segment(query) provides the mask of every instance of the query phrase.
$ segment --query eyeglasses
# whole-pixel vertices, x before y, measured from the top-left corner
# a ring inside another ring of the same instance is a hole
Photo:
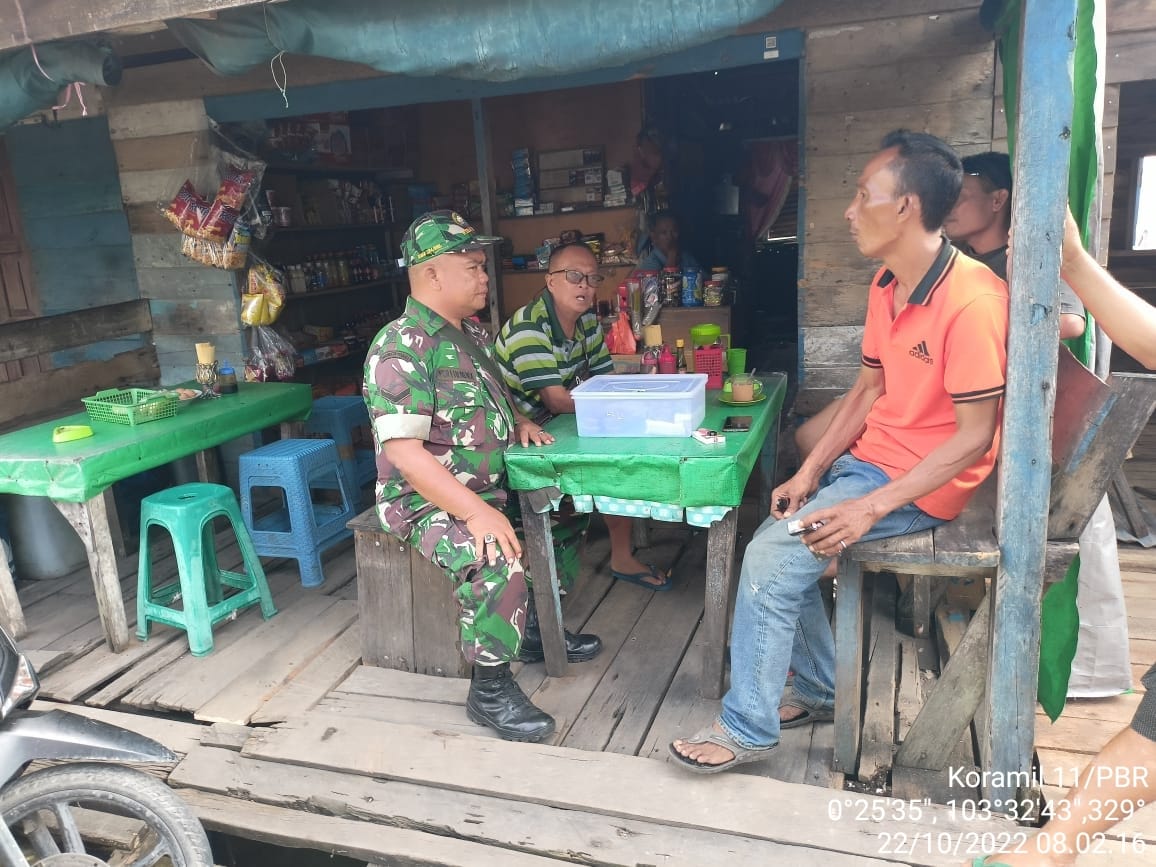
[[[605,280],[605,276],[598,274],[589,274],[573,269],[567,269],[548,272],[549,276],[560,274],[564,274],[567,282],[576,286],[581,285],[584,279],[590,288],[595,288],[601,285]]]

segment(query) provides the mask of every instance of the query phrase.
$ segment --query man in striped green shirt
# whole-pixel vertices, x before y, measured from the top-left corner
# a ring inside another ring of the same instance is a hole
[[[570,390],[590,376],[613,372],[613,364],[597,317],[592,311],[599,285],[604,281],[593,253],[581,243],[559,246],[551,256],[544,290],[536,301],[517,310],[501,328],[495,342],[495,353],[517,409],[540,425],[557,415],[576,411]],[[631,518],[605,515],[611,541],[611,570],[615,578],[655,590],[667,590],[671,585],[661,572],[633,557]]]

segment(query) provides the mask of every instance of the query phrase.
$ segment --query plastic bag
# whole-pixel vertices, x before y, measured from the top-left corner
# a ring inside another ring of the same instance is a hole
[[[248,271],[248,289],[242,296],[241,320],[244,324],[252,326],[270,326],[277,320],[283,307],[286,293],[283,273],[263,260],[257,259],[256,263]]]
[[[606,337],[607,348],[611,354],[631,355],[636,353],[636,341],[631,326],[628,314],[625,310],[622,310]]]
[[[257,173],[253,170],[238,166],[230,162],[222,178],[221,184],[217,191],[216,200],[237,212],[245,206],[245,200],[252,186]]]
[[[285,381],[294,378],[296,367],[296,351],[292,343],[283,335],[274,328],[267,326],[255,326],[250,329],[249,341],[250,349],[245,365],[244,376],[246,382],[260,382],[278,380]]]
[[[162,214],[180,231],[187,234],[195,234],[200,228],[201,215],[198,207],[203,207],[207,209],[207,205],[197,193],[191,181],[186,179],[172,200],[162,210]]]
[[[228,241],[223,242],[203,239],[189,234],[183,235],[181,249],[183,255],[199,263],[227,270],[239,270],[244,268],[247,262],[251,238],[249,227],[243,221],[238,221],[234,226]]]

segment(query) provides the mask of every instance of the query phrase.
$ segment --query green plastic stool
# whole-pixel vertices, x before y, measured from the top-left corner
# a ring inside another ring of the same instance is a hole
[[[185,629],[193,656],[204,656],[213,650],[212,627],[236,611],[258,602],[265,620],[276,614],[263,569],[243,520],[233,491],[224,485],[190,483],[147,496],[142,502],[137,604],[138,636],[142,641],[148,640],[152,622]],[[154,589],[151,580],[151,553],[148,531],[152,525],[164,527],[172,537],[179,578]],[[247,574],[224,571],[218,565],[212,519],[219,515],[228,518],[235,534]],[[182,609],[169,606],[179,595],[183,603]],[[223,587],[233,587],[237,592],[225,597]]]

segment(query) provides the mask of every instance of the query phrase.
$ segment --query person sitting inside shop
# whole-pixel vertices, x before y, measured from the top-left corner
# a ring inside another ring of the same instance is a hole
[[[679,222],[672,212],[664,210],[657,212],[650,217],[648,224],[649,236],[641,248],[638,271],[660,271],[668,266],[683,269],[703,270],[692,254],[681,247]]]
[[[593,253],[583,244],[569,244],[552,251],[544,290],[534,302],[517,310],[501,328],[495,342],[495,351],[517,409],[541,425],[555,416],[576,412],[570,390],[592,375],[613,373],[613,364],[596,315],[591,311],[599,285],[604,281]],[[633,518],[604,514],[611,541],[611,571],[614,578],[657,591],[667,591],[671,585],[665,573],[635,558],[632,543]],[[554,531],[556,552],[560,549],[559,575],[563,588],[572,584],[577,572],[576,542],[587,525],[585,517],[567,515],[562,526]]]
[[[371,418],[377,457],[376,511],[382,526],[450,575],[460,610],[461,649],[474,671],[465,710],[472,721],[493,728],[502,739],[537,742],[553,734],[555,721],[531,703],[511,675],[509,664],[515,658],[542,660],[542,644],[522,562],[523,548],[509,516],[504,454],[514,443],[544,445],[554,438],[512,408],[485,330],[469,319],[487,303],[488,283],[484,245],[498,239],[481,238],[456,212],[437,211],[420,216],[409,228],[401,246],[412,291],[402,315],[379,331],[366,357],[363,392]],[[598,636],[566,634],[567,658],[575,662],[594,658],[602,647]]]

